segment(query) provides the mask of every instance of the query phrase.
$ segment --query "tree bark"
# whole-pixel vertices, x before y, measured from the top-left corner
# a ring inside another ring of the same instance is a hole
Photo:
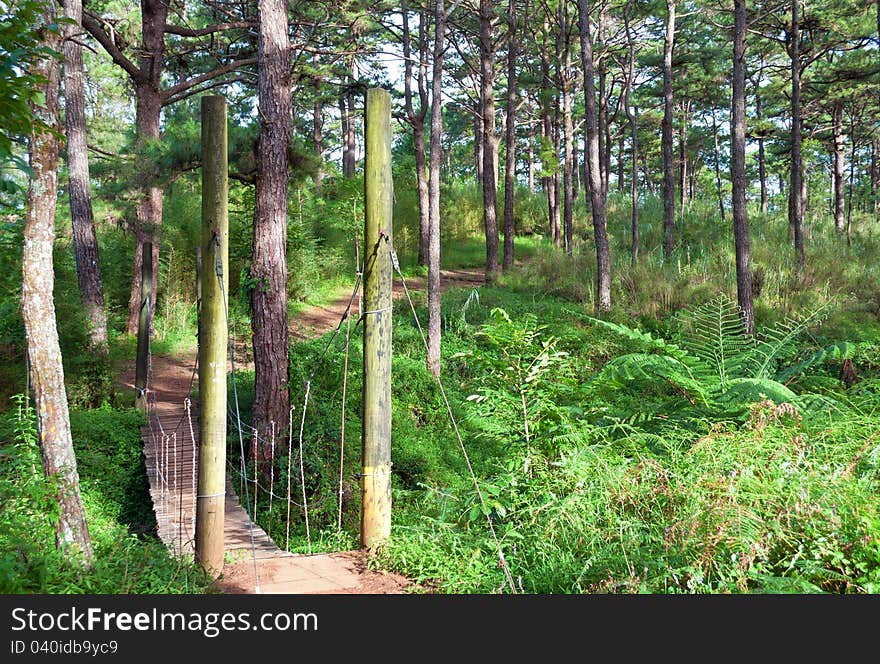
[[[535,193],[535,156],[534,152],[535,136],[535,125],[534,110],[530,104],[527,104],[527,111],[529,115],[528,126],[528,136],[527,157],[528,161],[527,184],[528,189],[531,195]]]
[[[429,198],[426,168],[425,135],[425,122],[428,106],[427,92],[425,86],[427,59],[426,19],[425,12],[419,12],[418,45],[419,60],[417,84],[420,105],[418,113],[414,111],[412,82],[413,70],[410,41],[409,14],[407,3],[402,2],[403,39],[403,49],[405,68],[405,107],[408,121],[412,128],[418,197],[419,231],[418,264],[425,267],[428,262],[429,226]]]
[[[856,115],[853,109],[850,121],[850,163],[848,185],[846,219],[846,234],[848,247],[852,245],[852,216],[854,201],[853,197],[854,193],[855,169],[856,157],[855,122]]]
[[[635,265],[638,261],[639,249],[639,207],[638,184],[638,138],[637,109],[630,105],[635,75],[635,52],[629,20],[632,0],[631,0],[624,13],[625,30],[627,42],[628,56],[628,67],[625,84],[623,106],[630,124],[631,146],[632,150],[631,161],[631,233],[632,237],[631,250],[631,264]]]
[[[876,216],[880,207],[880,200],[878,200],[878,190],[880,183],[880,139],[875,137],[871,143],[871,160],[870,173],[872,209],[869,211]]]
[[[86,317],[89,323],[89,337],[92,348],[101,354],[108,353],[107,325],[97,239],[91,199],[84,99],[84,83],[82,47],[79,41],[82,30],[82,0],[67,0],[65,4],[65,14],[73,23],[65,25],[64,56],[64,86],[69,194],[71,213],[73,240],[79,289]]]
[[[766,161],[763,128],[762,126],[758,139],[758,160],[760,187],[760,195],[761,215],[766,216],[768,212],[768,197],[767,184]],[[763,118],[762,113],[762,102],[760,94],[756,91],[756,119],[760,124]]]
[[[731,172],[733,219],[736,260],[737,293],[740,312],[746,331],[750,335],[754,334],[755,328],[750,259],[750,239],[747,212],[745,154],[746,121],[745,78],[745,39],[747,27],[746,16],[746,0],[734,0],[734,27],[732,105],[731,120],[732,129],[731,156]]]
[[[441,317],[440,294],[441,281],[440,268],[440,188],[441,142],[443,126],[442,119],[442,79],[446,33],[446,13],[444,0],[434,0],[434,35],[432,77],[431,130],[430,141],[429,168],[429,245],[427,287],[428,303],[428,341],[427,364],[429,371],[435,376],[439,376],[441,371]]]
[[[347,76],[349,84],[340,97],[340,110],[341,116],[343,149],[342,162],[343,176],[347,178],[354,177],[356,168],[356,147],[354,114],[355,110],[353,87],[353,77]],[[353,60],[349,64],[353,69]]]
[[[495,111],[494,84],[495,80],[493,34],[494,8],[492,0],[480,0],[479,23],[481,84],[480,97],[483,125],[483,164],[482,183],[484,227],[486,242],[486,264],[485,271],[487,284],[495,281],[498,271],[499,232],[497,214],[497,183],[498,141],[495,128]]]
[[[582,66],[584,79],[585,115],[588,145],[591,211],[593,225],[597,259],[596,288],[596,306],[599,311],[606,312],[611,308],[610,251],[608,242],[604,191],[601,180],[601,172],[594,76],[593,56],[590,32],[589,0],[578,0],[579,16],[579,28],[581,48]]]
[[[316,99],[313,104],[313,141],[315,154],[318,160],[318,167],[314,177],[315,193],[320,193],[322,189],[322,185],[324,177],[324,151],[323,128],[323,105],[321,101]]]
[[[134,82],[136,102],[136,143],[139,149],[144,149],[149,143],[161,140],[160,121],[162,103],[161,80],[165,48],[164,38],[169,5],[159,0],[141,0],[142,28],[142,50],[140,50],[139,75]],[[163,190],[153,179],[153,175],[144,173],[141,196],[136,208],[135,246],[132,277],[128,311],[127,332],[135,335],[137,331],[140,303],[143,242],[150,242],[153,246],[153,277],[151,310],[155,312],[158,287],[158,261],[163,204]]]
[[[607,18],[607,2],[600,1],[596,40],[599,46],[599,52],[596,65],[598,77],[597,125],[600,161],[600,174],[603,190],[603,197],[607,198],[610,175],[610,142],[608,134],[608,108],[607,79],[607,64],[602,49],[604,49]]]
[[[793,231],[796,256],[796,270],[799,274],[804,270],[805,258],[803,231],[803,216],[802,166],[801,147],[802,142],[801,127],[801,86],[799,0],[793,0],[791,7],[792,26],[789,36],[789,52],[791,63],[791,152],[789,204],[789,223]]]
[[[688,139],[689,108],[690,104],[689,100],[684,100],[681,105],[682,111],[682,123],[680,131],[679,152],[679,186],[680,204],[682,211],[686,208],[689,202],[688,189],[689,176],[688,169],[687,143]]]
[[[845,182],[844,178],[845,154],[845,143],[842,128],[843,106],[842,101],[835,101],[832,112],[832,128],[833,146],[832,163],[833,167],[832,171],[835,229],[839,234],[845,230],[845,204],[844,200]]]
[[[290,399],[288,393],[289,371],[289,351],[287,301],[287,271],[286,248],[287,231],[288,155],[291,125],[290,45],[288,35],[287,6],[285,0],[259,0],[258,94],[260,125],[257,155],[256,192],[253,237],[253,254],[250,274],[253,286],[250,292],[255,373],[254,384],[253,427],[264,436],[258,446],[260,462],[271,461],[270,441],[267,435],[274,421],[275,432],[287,430]]]
[[[504,224],[504,241],[502,266],[504,270],[508,270],[514,263],[514,255],[515,221],[514,214],[516,171],[516,121],[517,81],[516,60],[518,56],[517,38],[518,26],[516,0],[509,0],[508,7],[508,43],[507,66],[507,96],[505,150],[505,179]]]
[[[664,50],[663,73],[664,113],[662,123],[662,153],[664,173],[663,186],[664,212],[664,257],[669,258],[674,249],[675,203],[676,186],[674,169],[673,146],[673,122],[674,118],[673,79],[672,67],[676,16],[676,0],[666,0],[667,16]]]
[[[712,126],[714,146],[714,164],[716,179],[716,188],[720,217],[723,224],[726,220],[726,214],[724,202],[721,176],[720,171],[720,152],[718,138],[718,128],[715,113],[713,108],[712,113]],[[736,98],[732,101],[736,104]]]
[[[483,187],[484,159],[485,141],[483,127],[483,117],[479,100],[474,102],[473,114],[474,120],[474,163],[475,181],[478,187]]]
[[[39,105],[32,97],[29,102],[35,124],[30,132],[29,161],[32,172],[29,182],[23,241],[22,266],[22,306],[31,376],[34,391],[43,469],[48,480],[53,483],[59,507],[58,519],[53,522],[56,546],[72,562],[92,563],[93,552],[79,489],[79,480],[70,427],[69,414],[53,297],[54,280],[53,255],[59,150],[57,135],[52,133],[60,130],[59,115],[60,62],[48,53],[41,53],[30,66],[32,73],[42,79],[38,92],[42,93],[44,106]],[[44,46],[56,52],[62,49],[60,34],[49,28],[56,23],[54,2],[44,4],[40,38]]]
[[[576,175],[574,168],[574,127],[572,113],[572,80],[571,51],[568,9],[568,3],[560,3],[561,32],[564,36],[562,46],[561,89],[564,142],[563,183],[563,221],[564,247],[567,254],[571,256],[573,252],[573,220],[574,186],[573,180]]]

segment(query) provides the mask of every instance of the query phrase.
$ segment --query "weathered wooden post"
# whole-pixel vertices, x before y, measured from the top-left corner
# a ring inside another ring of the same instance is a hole
[[[201,313],[202,291],[201,274],[202,276],[202,251],[200,245],[196,247],[196,296],[197,318],[197,336],[201,326]]]
[[[223,570],[224,546],[227,384],[227,364],[228,222],[227,129],[225,98],[217,96],[204,96],[201,103],[202,131],[202,219],[201,252],[203,259],[201,274],[201,323],[199,337],[200,438],[195,540],[195,558],[210,575],[219,575]]]
[[[142,247],[141,304],[139,314],[137,345],[135,388],[136,392],[135,401],[135,407],[143,411],[147,411],[147,399],[146,394],[148,378],[151,324],[152,280],[152,244],[145,242]]]
[[[366,136],[365,171],[365,234],[364,269],[363,402],[362,456],[361,490],[362,494],[361,545],[366,548],[374,548],[384,543],[390,536],[391,520],[391,385],[392,339],[392,209],[393,189],[391,163],[390,93],[382,89],[369,89],[366,94],[365,130]]]

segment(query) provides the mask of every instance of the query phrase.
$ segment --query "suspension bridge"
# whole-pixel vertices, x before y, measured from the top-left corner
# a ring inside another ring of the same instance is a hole
[[[242,422],[237,389],[234,329],[230,329],[228,306],[228,239],[225,99],[203,97],[203,223],[200,250],[206,261],[199,271],[200,350],[186,379],[187,368],[166,358],[153,358],[150,352],[151,246],[145,242],[135,385],[136,404],[148,414],[142,433],[146,465],[159,537],[178,557],[192,556],[229,592],[298,594],[359,592],[367,575],[358,564],[358,552],[313,555],[304,462],[304,431],[312,381],[335,342],[345,336],[345,362],[342,397],[337,528],[342,528],[345,402],[353,307],[363,285],[363,301],[358,299],[356,327],[364,322],[363,414],[361,479],[361,544],[366,550],[385,544],[391,531],[391,317],[395,292],[405,295],[427,354],[428,345],[391,239],[390,98],[385,90],[368,90],[368,115],[372,107],[375,121],[367,123],[364,256],[357,259],[357,279],[335,327],[305,382],[303,403],[297,404],[298,440],[294,446],[294,405],[290,410],[290,431],[258,431]],[[440,378],[435,377],[495,544],[510,591],[517,591]],[[287,518],[283,548],[255,523],[260,495],[267,503],[271,524],[273,504]],[[291,508],[303,515],[309,555],[291,553],[290,544]],[[286,445],[287,472],[271,463],[268,478],[261,474],[256,450],[263,447],[274,461]],[[227,458],[227,430],[238,438],[238,464]],[[363,592],[401,592],[403,582],[391,590],[371,583]],[[250,440],[254,463],[249,474],[245,440]],[[194,399],[197,376],[202,404]],[[400,292],[392,286],[395,271],[400,280]],[[227,400],[228,376],[233,390],[231,404]],[[302,495],[291,492],[297,483]]]

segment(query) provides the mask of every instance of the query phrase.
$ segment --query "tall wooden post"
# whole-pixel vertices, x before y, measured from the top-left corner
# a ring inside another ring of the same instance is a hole
[[[145,242],[142,246],[142,258],[141,301],[139,315],[137,345],[135,388],[136,392],[135,401],[135,407],[143,411],[147,411],[147,400],[146,393],[148,378],[151,324],[152,280],[152,244]]]
[[[391,377],[392,345],[392,207],[393,189],[391,163],[390,93],[381,89],[369,89],[366,94],[365,206],[364,284],[363,389],[362,472],[361,486],[362,494],[361,544],[364,548],[376,548],[390,537],[391,518]]]
[[[196,297],[197,319],[197,339],[200,338],[201,320],[202,285],[202,250],[200,244],[196,249]]]
[[[224,547],[227,381],[227,362],[228,224],[227,128],[225,99],[217,96],[204,96],[201,105],[202,129],[202,220],[201,253],[204,261],[201,276],[201,320],[199,344],[200,440],[195,539],[195,558],[210,575],[219,575],[223,570]]]

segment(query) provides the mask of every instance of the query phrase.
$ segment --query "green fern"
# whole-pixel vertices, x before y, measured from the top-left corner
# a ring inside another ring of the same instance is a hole
[[[746,331],[741,319],[738,307],[730,298],[723,294],[689,312],[685,312],[682,316],[684,325],[683,344],[687,351],[698,358],[715,372],[721,391],[727,390],[729,379],[743,375],[743,365],[755,343]]]
[[[593,380],[589,390],[616,389],[648,383],[672,385],[693,406],[703,406],[715,410],[744,411],[748,404],[767,399],[777,403],[787,402],[802,409],[809,403],[817,404],[818,394],[807,399],[795,393],[786,383],[815,364],[825,361],[850,357],[855,352],[851,344],[835,344],[819,351],[797,365],[779,370],[776,366],[795,349],[797,340],[825,313],[829,305],[824,305],[799,318],[789,320],[766,330],[758,339],[746,334],[737,304],[723,294],[698,307],[681,314],[682,330],[677,344],[630,327],[593,318],[588,320],[643,345],[643,351],[623,355],[609,362]],[[827,412],[839,406],[830,399],[822,400],[822,410]]]

